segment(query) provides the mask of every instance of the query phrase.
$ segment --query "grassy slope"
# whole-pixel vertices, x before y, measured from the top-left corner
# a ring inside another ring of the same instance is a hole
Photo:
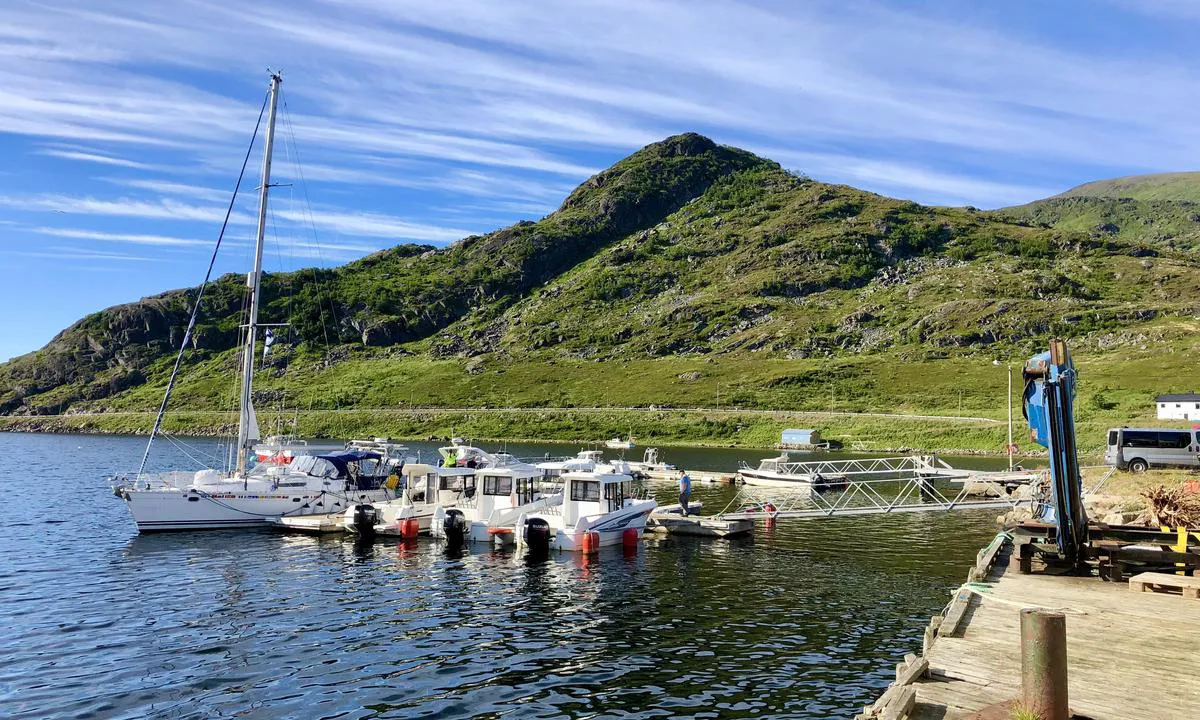
[[[1125,177],[1084,184],[1052,197],[1024,205],[1003,209],[1000,213],[1026,223],[1100,236],[1110,236],[1141,245],[1150,252],[1161,249],[1193,252],[1200,248],[1200,173],[1169,173]]]
[[[1200,202],[1200,172],[1177,172],[1129,176],[1091,182],[1080,185],[1060,194],[1058,197],[1128,198],[1138,200],[1156,200]]]
[[[317,435],[385,434],[408,437],[461,433],[481,437],[593,439],[631,431],[647,440],[770,445],[784,426],[819,426],[827,435],[877,448],[910,447],[996,451],[1004,444],[1004,424],[839,416],[634,412],[403,412],[410,407],[708,407],[979,416],[1003,420],[1005,375],[991,360],[1020,362],[1054,334],[1070,337],[1081,370],[1080,445],[1094,452],[1108,426],[1151,419],[1154,393],[1190,389],[1200,298],[1200,266],[1189,254],[1161,246],[1152,258],[1124,239],[1014,224],[1003,214],[921,206],[796,177],[741,151],[700,149],[700,157],[657,152],[631,158],[579,188],[556,215],[433,252],[404,246],[326,273],[324,285],[302,285],[300,294],[326,292],[336,303],[343,340],[357,340],[325,354],[307,343],[281,347],[256,382],[261,415],[273,408],[300,408],[302,432]],[[217,413],[172,416],[173,429],[216,429],[231,419],[219,412],[232,407],[236,351],[207,349],[190,356],[172,406]],[[139,366],[148,381],[112,394],[81,400],[79,383],[66,383],[23,398],[36,411],[144,412],[158,405],[172,358],[162,353]],[[145,414],[0,420],[0,426],[135,431],[150,426]],[[670,192],[658,193],[653,179],[667,175]]]

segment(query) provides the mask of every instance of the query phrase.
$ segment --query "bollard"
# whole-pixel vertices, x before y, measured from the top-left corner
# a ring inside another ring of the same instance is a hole
[[[1022,609],[1020,613],[1021,645],[1022,699],[1025,708],[1035,713],[1043,720],[1069,720],[1065,615],[1061,613],[1035,609]]]

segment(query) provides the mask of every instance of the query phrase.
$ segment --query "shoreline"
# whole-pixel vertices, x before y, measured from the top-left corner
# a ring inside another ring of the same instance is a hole
[[[1002,446],[1005,424],[983,423],[980,418],[921,415],[834,413],[692,409],[524,408],[417,408],[409,409],[353,409],[329,411],[309,411],[292,414],[259,412],[264,435],[274,433],[268,428],[294,425],[294,434],[310,438],[389,437],[406,442],[457,436],[489,441],[575,443],[632,434],[643,447],[661,444],[683,447],[725,449],[778,447],[781,430],[806,419],[820,430],[824,438],[841,442],[843,452],[903,454],[909,453],[1006,458]],[[115,411],[104,413],[71,413],[59,415],[0,416],[0,432],[15,432],[147,436],[154,422],[153,411]],[[233,434],[237,413],[218,411],[171,412],[164,420],[163,429],[170,433],[200,437],[215,437]],[[1032,452],[1013,453],[1017,460],[1044,457],[1043,448]],[[825,421],[812,423],[819,415]]]

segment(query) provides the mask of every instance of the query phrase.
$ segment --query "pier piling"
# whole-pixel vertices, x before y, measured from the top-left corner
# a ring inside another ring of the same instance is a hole
[[[1067,656],[1065,617],[1064,613],[1028,608],[1020,611],[1022,698],[1025,707],[1044,720],[1069,720],[1068,697]]]

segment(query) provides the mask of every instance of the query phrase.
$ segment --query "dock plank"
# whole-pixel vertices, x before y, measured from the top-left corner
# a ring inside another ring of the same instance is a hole
[[[989,574],[986,591],[952,609],[956,633],[939,633],[924,655],[929,662],[928,676],[915,679],[916,699],[908,718],[964,719],[985,706],[1018,697],[1020,690],[1020,653],[1019,610],[1023,607],[1050,607],[1067,612],[1070,705],[1077,712],[1097,720],[1140,717],[1152,717],[1171,720],[1200,717],[1200,682],[1196,681],[1200,640],[1200,603],[1182,602],[1178,595],[1129,592],[1125,584],[1107,583],[1098,579],[1019,574],[998,566]]]

